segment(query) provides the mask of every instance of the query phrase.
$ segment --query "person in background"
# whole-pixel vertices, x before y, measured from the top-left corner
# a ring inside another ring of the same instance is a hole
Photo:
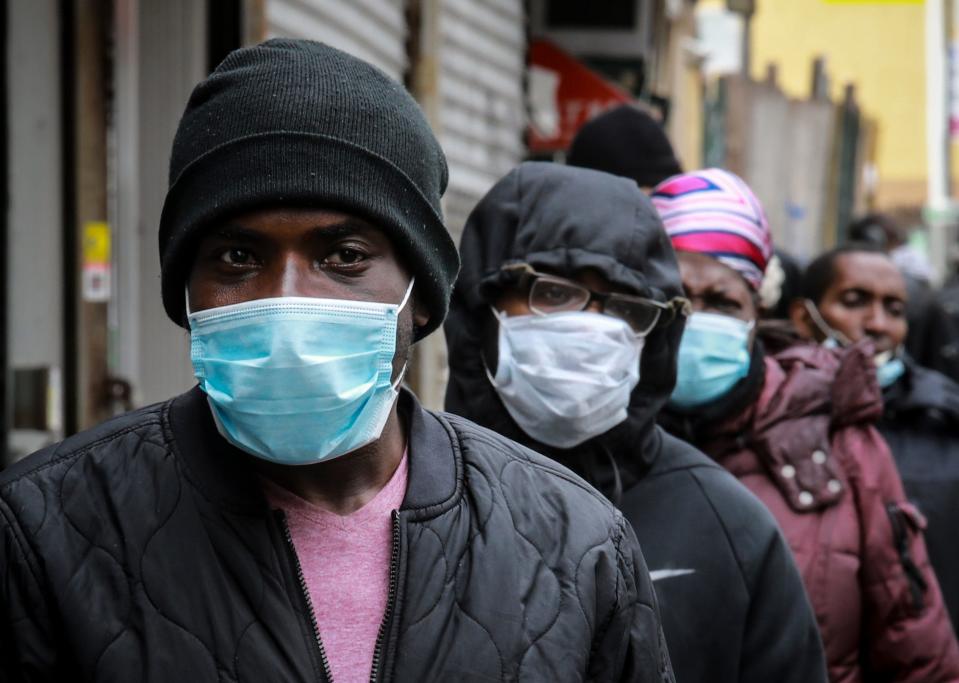
[[[949,265],[947,278],[942,286],[936,294],[937,303],[944,315],[940,321],[941,325],[946,326],[947,331],[944,335],[947,341],[939,347],[939,354],[935,368],[955,381],[959,383],[959,241],[950,247],[948,258]]]
[[[919,365],[943,372],[959,382],[959,374],[950,374],[956,370],[952,350],[959,342],[959,332],[946,312],[944,302],[931,285],[932,270],[926,258],[907,242],[902,228],[889,214],[875,213],[863,216],[852,223],[847,232],[849,243],[870,245],[887,253],[898,268],[905,282],[908,304],[905,311],[908,330],[903,347]]]
[[[828,251],[810,263],[804,274],[801,297],[792,303],[792,322],[804,338],[834,346],[848,346],[865,339],[872,343],[877,376],[882,392],[884,407],[879,427],[891,449],[908,496],[927,521],[925,536],[932,564],[937,574],[954,627],[959,624],[959,547],[954,534],[959,525],[959,385],[940,373],[920,366],[903,348],[908,335],[906,312],[909,308],[908,289],[902,275],[887,254],[873,246],[852,244]]]
[[[200,386],[175,398],[117,418],[26,458],[0,474],[0,681],[371,681],[424,682],[517,680],[667,683],[673,680],[651,581],[633,533],[620,511],[562,466],[465,420],[426,411],[408,391],[398,391],[412,343],[439,327],[446,313],[459,259],[440,212],[449,173],[444,155],[417,103],[396,81],[364,61],[317,42],[274,40],[232,53],[193,91],[172,146],[170,181],[159,230],[163,302],[172,322],[190,329],[192,362]]]
[[[597,116],[582,126],[572,141],[565,161],[568,165],[593,169],[632,179],[646,192],[663,180],[681,172],[680,165],[661,124],[644,111],[633,105],[620,105]]]
[[[541,452],[585,477],[620,507],[636,530],[654,580],[670,654],[678,681],[809,683],[826,680],[824,658],[812,612],[788,548],[771,515],[746,489],[701,453],[655,427],[655,416],[674,386],[676,354],[686,312],[675,258],[653,207],[633,181],[594,171],[546,163],[523,163],[498,182],[471,213],[460,242],[463,265],[445,325],[450,367],[446,408]]]
[[[772,249],[770,232],[760,203],[743,181],[727,171],[708,169],[671,178],[658,186],[651,196],[677,254],[684,291],[694,307],[680,344],[677,383],[659,421],[674,435],[698,446],[754,492],[774,514],[792,548],[819,623],[831,679],[834,683],[866,680],[933,683],[959,680],[959,651],[927,555],[918,520],[906,498],[889,450],[874,426],[882,405],[870,354],[858,346],[840,352],[802,343],[776,353],[768,352],[758,331],[758,293]]]

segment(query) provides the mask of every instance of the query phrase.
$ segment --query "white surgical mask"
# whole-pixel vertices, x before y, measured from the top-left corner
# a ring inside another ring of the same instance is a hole
[[[499,358],[496,374],[490,379],[508,412],[524,432],[541,443],[558,448],[572,448],[591,438],[606,432],[626,419],[630,395],[639,381],[640,355],[646,338],[636,334],[625,321],[606,315],[590,312],[568,312],[545,315],[507,316],[499,312]]]

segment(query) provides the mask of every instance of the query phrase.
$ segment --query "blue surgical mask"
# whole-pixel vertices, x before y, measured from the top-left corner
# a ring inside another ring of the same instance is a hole
[[[876,366],[878,382],[881,388],[885,388],[896,382],[905,373],[905,366],[898,351],[887,351],[874,356],[874,361]],[[825,337],[821,343],[826,348],[834,349],[847,347],[852,345],[851,340],[826,322],[815,304],[807,298],[804,304],[811,318],[818,329]]]
[[[876,365],[877,377],[880,387],[885,388],[893,384],[902,376],[905,371],[905,366],[903,361],[899,355],[891,351],[888,351],[874,356],[874,362]]]
[[[397,397],[396,384],[391,380],[398,316],[412,292],[412,281],[401,304],[295,297],[261,299],[190,313],[191,357],[195,375],[207,397],[219,432],[234,446],[263,459],[285,465],[314,464],[344,455],[378,439]]]
[[[728,393],[734,385],[747,375],[750,367],[749,338],[753,325],[729,316],[700,312],[695,312],[688,318],[679,349],[677,382],[669,403],[680,408],[693,408],[703,405]]]

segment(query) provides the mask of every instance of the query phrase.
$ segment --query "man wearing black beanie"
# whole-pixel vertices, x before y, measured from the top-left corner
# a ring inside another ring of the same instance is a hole
[[[644,191],[648,191],[671,176],[680,174],[682,170],[661,124],[644,111],[632,105],[620,105],[592,119],[584,125],[573,139],[567,157],[568,165],[598,170],[633,179]]]
[[[234,52],[193,91],[171,150],[170,184],[159,227],[163,301],[171,320],[189,329],[197,387],[164,403],[129,413],[28,457],[0,475],[0,564],[5,569],[0,598],[0,680],[366,681],[527,680],[544,681],[673,681],[654,595],[634,534],[619,513],[578,477],[547,459],[461,418],[428,412],[406,390],[398,391],[412,343],[443,323],[459,262],[441,215],[440,198],[448,182],[445,157],[416,104],[403,88],[367,63],[317,42],[277,40]]]

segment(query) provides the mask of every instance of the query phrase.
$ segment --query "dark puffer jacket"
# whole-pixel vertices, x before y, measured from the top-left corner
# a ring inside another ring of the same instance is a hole
[[[4,567],[0,607],[0,681],[328,681],[308,602],[299,583],[283,520],[270,512],[246,456],[227,445],[215,430],[204,395],[196,389],[168,402],[121,417],[18,463],[0,476],[0,566]],[[573,474],[542,457],[462,419],[428,413],[405,393],[400,402],[409,433],[410,478],[403,507],[394,517],[390,599],[374,666],[374,681],[672,681],[651,585],[633,535],[620,513]]]
[[[705,406],[702,414],[683,417],[668,411],[661,420],[675,433],[697,444],[753,491],[776,516],[793,551],[819,621],[833,683],[880,681],[940,683],[959,681],[959,653],[923,543],[920,517],[907,502],[889,450],[874,426],[882,407],[870,349],[855,347],[840,355],[817,346],[800,343],[765,359],[758,343],[749,376],[742,382],[737,396],[723,398],[725,420],[715,415],[716,406]]]
[[[669,436],[655,426],[655,416],[672,391],[682,319],[653,331],[646,339],[641,358],[640,382],[630,397],[627,420],[609,432],[566,451],[533,441],[511,418],[488,379],[483,359],[495,373],[498,325],[489,308],[503,282],[502,266],[520,262],[564,276],[583,268],[595,268],[620,289],[663,301],[682,295],[677,263],[656,212],[633,182],[594,171],[527,162],[502,179],[479,204],[468,221],[461,243],[462,269],[445,326],[451,367],[447,408],[551,456],[589,479],[620,506],[634,527],[653,576],[672,661],[678,682],[814,683],[825,680],[825,663],[815,621],[789,550],[769,512],[745,488],[696,449]]]
[[[925,536],[932,565],[936,572],[954,629],[959,623],[959,544],[956,539],[956,531],[959,527],[959,385],[940,373],[923,367],[906,357],[906,371],[901,378],[883,391],[884,411],[879,427],[891,450],[910,501],[918,507],[927,521]]]

